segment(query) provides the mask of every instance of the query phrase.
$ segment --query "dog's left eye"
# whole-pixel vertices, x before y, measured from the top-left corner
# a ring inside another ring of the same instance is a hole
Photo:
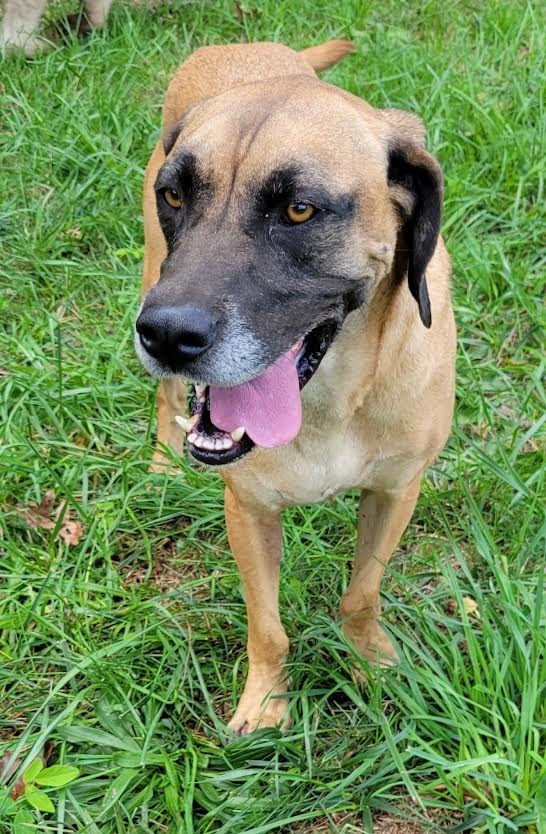
[[[179,209],[182,204],[181,198],[178,193],[174,190],[168,188],[163,191],[164,198],[168,205],[175,209]]]
[[[284,219],[291,224],[301,224],[306,222],[313,218],[317,212],[317,207],[310,203],[305,201],[300,201],[289,204],[284,213]]]

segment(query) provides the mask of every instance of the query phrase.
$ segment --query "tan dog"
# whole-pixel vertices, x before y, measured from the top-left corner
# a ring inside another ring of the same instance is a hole
[[[163,139],[154,150],[147,169],[144,194],[145,240],[143,303],[136,327],[137,352],[150,372],[162,378],[159,390],[159,440],[182,452],[180,425],[188,432],[189,452],[199,461],[218,466],[226,484],[226,520],[230,544],[241,573],[247,603],[249,671],[245,689],[230,726],[238,733],[286,722],[287,683],[283,668],[289,645],[277,608],[283,508],[321,501],[349,488],[362,489],[353,577],[340,605],[346,634],[365,658],[387,662],[396,655],[379,622],[379,588],[384,569],[413,513],[424,469],[441,451],[450,430],[454,395],[455,329],[449,293],[449,259],[439,234],[443,177],[437,163],[424,147],[424,130],[419,118],[398,110],[380,110],[316,78],[314,71],[332,65],[352,48],[347,42],[335,41],[297,53],[281,45],[263,43],[198,49],[180,68],[169,86],[164,109]],[[197,385],[186,419],[184,378]]]

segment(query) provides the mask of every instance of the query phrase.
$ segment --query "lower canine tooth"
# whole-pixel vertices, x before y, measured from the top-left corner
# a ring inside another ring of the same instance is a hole
[[[183,431],[188,432],[192,431],[198,419],[198,414],[191,418],[186,418],[182,416],[176,415],[175,418],[176,423],[178,424]]]
[[[198,436],[197,433],[193,432],[188,435],[188,442],[192,443],[196,443],[195,442]]]
[[[240,427],[235,430],[231,432],[231,436],[234,441],[237,442],[241,440],[245,432],[245,427]]]

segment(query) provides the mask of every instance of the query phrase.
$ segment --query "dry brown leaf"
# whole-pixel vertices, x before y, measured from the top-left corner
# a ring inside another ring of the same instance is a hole
[[[10,756],[9,750],[7,752],[0,763],[0,776],[4,776],[6,782],[16,771],[21,763],[21,759],[16,759],[14,763],[9,766],[5,773],[2,770],[2,762],[6,761],[6,766]],[[22,796],[25,790],[26,785],[23,773],[15,782],[10,792],[11,798],[15,800]],[[44,749],[43,754],[40,758],[44,767],[47,766],[49,760],[56,746],[51,742],[47,742]]]
[[[83,530],[80,520],[74,521],[65,521],[60,528],[58,534],[68,546],[73,546],[78,544],[83,534]]]
[[[11,762],[11,751],[7,750],[0,760],[0,777],[2,781],[7,782],[11,778],[18,768],[21,760],[16,758]]]
[[[451,598],[449,598],[445,603],[445,609],[448,614],[454,614],[457,610],[457,603],[455,599]]]
[[[16,506],[20,513],[30,527],[51,530],[56,527],[59,517],[63,514],[63,519],[57,534],[68,546],[78,545],[83,533],[83,528],[80,520],[70,520],[70,509],[66,507],[66,502],[62,501],[53,513],[56,495],[53,490],[47,490],[39,505],[31,504],[27,507]]]
[[[18,505],[18,509],[30,527],[44,529],[53,529],[56,523],[50,518],[55,502],[55,494],[53,490],[48,490],[44,495],[39,505],[31,503],[27,509]]]

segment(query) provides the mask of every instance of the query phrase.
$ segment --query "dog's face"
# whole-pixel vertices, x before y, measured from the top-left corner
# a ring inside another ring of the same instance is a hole
[[[145,367],[158,376],[178,374],[208,388],[195,399],[192,410],[210,423],[210,400],[228,437],[237,408],[225,401],[236,392],[251,398],[245,407],[252,412],[260,396],[291,397],[284,381],[267,371],[278,362],[295,365],[300,388],[311,378],[348,312],[371,301],[381,282],[394,280],[395,255],[402,236],[405,253],[414,247],[414,253],[401,258],[425,323],[430,324],[424,269],[435,247],[439,222],[441,178],[437,165],[420,146],[395,128],[400,115],[390,117],[315,79],[301,77],[246,85],[191,107],[174,133],[165,138],[167,158],[156,179],[157,214],[169,249],[158,284],[147,294],[137,324],[137,349]],[[262,443],[250,432],[228,446],[198,447],[189,449],[201,460],[218,464],[236,459],[254,445],[277,445],[274,434],[257,428],[253,434],[270,438]],[[261,391],[251,388],[258,379]],[[269,417],[276,419],[273,405]]]

